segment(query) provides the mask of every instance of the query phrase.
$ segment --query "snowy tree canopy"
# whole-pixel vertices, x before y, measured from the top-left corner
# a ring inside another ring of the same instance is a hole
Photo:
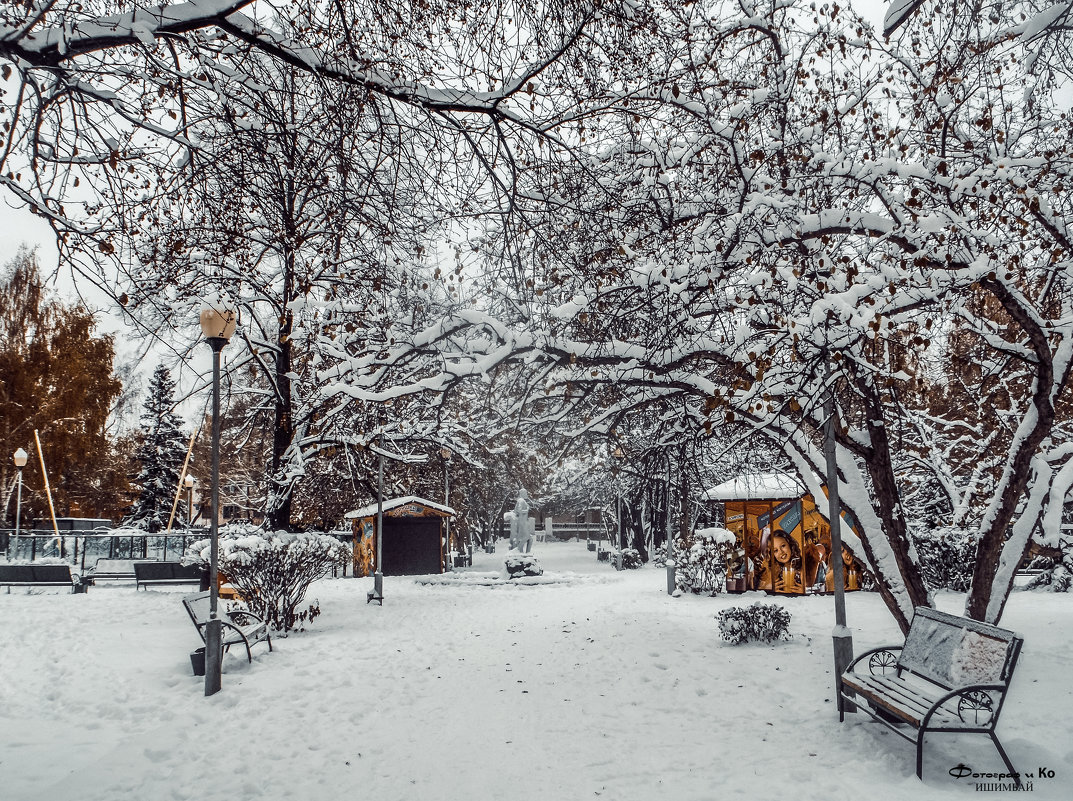
[[[65,231],[68,257],[101,285],[118,264],[126,285],[153,284],[152,302],[176,317],[198,286],[231,278],[249,287],[250,359],[273,360],[267,383],[289,438],[273,451],[279,497],[323,435],[293,417],[342,430],[348,420],[382,421],[383,406],[406,411],[391,426],[432,431],[468,381],[487,387],[498,414],[569,433],[613,436],[641,414],[702,437],[768,436],[794,462],[813,494],[821,493],[823,398],[833,392],[839,407],[838,458],[844,498],[867,534],[862,545],[888,603],[902,624],[927,597],[909,540],[903,492],[928,481],[958,524],[979,529],[981,544],[967,612],[997,621],[1018,564],[1040,522],[1046,538],[1073,479],[1065,435],[1071,362],[1070,211],[1071,123],[1059,100],[1060,74],[1069,72],[1068,3],[1028,2],[1015,9],[944,2],[894,4],[887,40],[838,4],[772,1],[549,3],[302,4],[202,2],[144,10],[109,4],[4,7],[0,54],[20,74],[5,108],[10,123],[0,181]],[[327,201],[310,194],[310,167],[285,158],[258,162],[259,179],[278,169],[281,181],[254,192],[311,203],[285,241],[258,238],[279,219],[246,201],[252,219],[221,220],[204,198],[234,199],[252,151],[230,160],[229,146],[248,132],[247,147],[305,149],[327,129],[307,113],[271,117],[268,99],[343,98],[344,92],[312,93],[317,82],[345,88],[365,141],[356,158],[321,160],[358,176],[357,183],[330,179],[333,200],[391,174],[402,176],[389,204],[354,202],[336,228]],[[391,225],[371,225],[372,212],[389,208],[399,216]],[[281,360],[289,341],[302,344],[293,361]],[[131,292],[117,297],[134,308],[147,300]],[[209,174],[213,154],[232,169]],[[302,400],[280,403],[297,381]],[[443,240],[456,263],[439,258]],[[332,280],[310,279],[325,266]]]

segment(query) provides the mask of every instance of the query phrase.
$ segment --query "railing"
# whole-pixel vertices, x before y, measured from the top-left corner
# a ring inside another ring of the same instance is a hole
[[[61,531],[58,537],[53,530],[21,530],[16,537],[13,529],[0,529],[0,554],[6,554],[7,561],[35,561],[39,559],[59,557],[84,570],[87,566],[92,567],[97,558],[126,559],[154,559],[162,561],[180,561],[188,545],[207,536],[207,531],[200,529],[176,529],[169,533],[127,533],[117,534],[110,532]]]
[[[583,538],[587,540],[608,540],[608,534],[603,525],[599,523],[561,523],[554,520],[549,533],[545,527],[536,530],[537,535],[544,538],[550,533],[556,539],[572,539],[579,540]]]

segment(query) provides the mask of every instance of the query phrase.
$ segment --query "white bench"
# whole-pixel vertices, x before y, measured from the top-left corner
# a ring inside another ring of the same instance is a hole
[[[134,582],[136,581],[135,563],[153,562],[157,560],[98,558],[91,572],[85,576],[85,580],[95,585],[98,581]]]
[[[951,615],[925,607],[917,607],[904,645],[879,647],[863,653],[852,662],[841,677],[840,692],[843,701],[840,719],[844,720],[845,702],[850,702],[901,737],[916,743],[916,776],[922,779],[922,755],[926,732],[984,733],[990,736],[1012,777],[1020,785],[1020,779],[994,732],[1023,641],[1013,632],[971,619]]]
[[[222,643],[225,653],[231,645],[242,643],[246,648],[248,659],[252,664],[251,646],[258,642],[265,641],[271,653],[272,647],[267,624],[261,617],[250,611],[241,609],[224,611],[218,607],[218,613],[222,629]],[[205,630],[210,618],[210,592],[204,592],[183,598],[183,604],[203,641],[207,644]]]

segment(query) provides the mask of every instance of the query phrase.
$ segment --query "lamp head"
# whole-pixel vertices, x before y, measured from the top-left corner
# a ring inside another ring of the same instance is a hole
[[[184,484],[189,490],[194,486],[195,480],[194,475],[187,473],[184,478]]]
[[[226,294],[216,291],[208,294],[204,297],[200,312],[200,324],[205,337],[210,340],[215,339],[229,340],[234,333],[237,325],[237,309],[235,305]]]
[[[13,456],[16,467],[23,468],[27,464],[28,458],[28,453],[21,447],[15,451]]]

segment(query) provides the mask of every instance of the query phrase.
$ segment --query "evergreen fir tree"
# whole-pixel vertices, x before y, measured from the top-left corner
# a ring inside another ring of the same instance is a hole
[[[141,471],[135,480],[139,495],[125,521],[129,525],[155,533],[163,530],[167,527],[186,447],[185,437],[181,429],[181,419],[172,412],[174,383],[167,368],[160,364],[156,369],[150,383],[149,392],[141,418],[141,429],[136,459],[141,465]]]

